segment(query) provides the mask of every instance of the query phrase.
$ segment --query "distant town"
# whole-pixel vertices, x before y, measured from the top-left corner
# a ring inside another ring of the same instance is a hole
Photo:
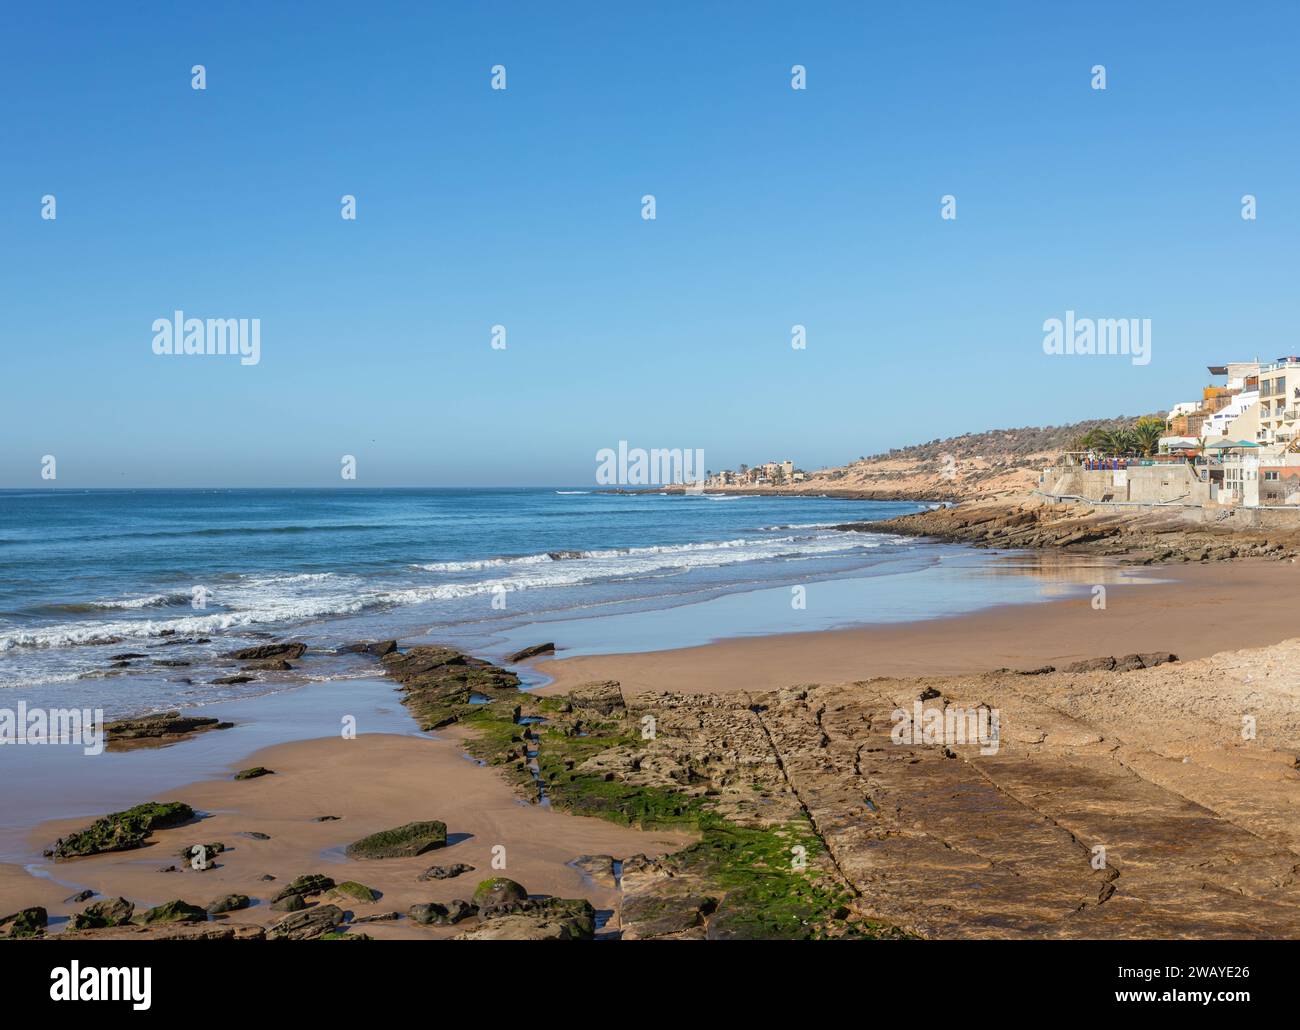
[[[1057,498],[1119,503],[1168,504],[1215,507],[1279,507],[1300,505],[1300,356],[1285,356],[1271,362],[1234,362],[1207,368],[1211,377],[1222,381],[1204,386],[1200,399],[1176,402],[1162,421],[1158,417],[1139,420],[1131,429],[1093,434],[1080,440],[1060,465],[1044,469],[1038,492]]]
[[[716,472],[708,471],[704,485],[716,487],[739,485],[764,485],[779,486],[791,483],[803,482],[808,476],[804,470],[795,468],[792,461],[771,461],[752,466],[741,463],[737,471],[725,470]]]

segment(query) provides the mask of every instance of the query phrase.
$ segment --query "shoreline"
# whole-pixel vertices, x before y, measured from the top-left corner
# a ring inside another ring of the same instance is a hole
[[[879,501],[895,501],[921,505],[940,504],[953,504],[972,499],[969,495],[939,491],[919,497],[913,492],[895,489],[807,487],[710,486],[699,492],[703,494],[723,494],[733,496],[749,496],[782,499],[820,499]],[[665,486],[640,489],[614,488],[594,491],[601,494],[616,495],[668,494],[677,495],[692,492],[680,485],[670,484]]]
[[[998,705],[1011,721],[1006,747],[1017,778],[998,786],[997,805],[1068,791],[1082,761],[1107,787],[1086,802],[1106,825],[1123,818],[1127,805],[1180,819],[1190,801],[1213,811],[1213,827],[1198,829],[1198,846],[1222,847],[1251,863],[1252,835],[1270,840],[1257,893],[1300,844],[1288,822],[1300,689],[1267,682],[1290,662],[1300,584],[1290,561],[1238,559],[1228,563],[1145,564],[1154,582],[1106,581],[1104,609],[1091,595],[999,605],[940,619],[733,638],[685,649],[564,657],[560,654],[515,666],[551,678],[544,686],[517,696],[526,717],[544,711],[558,733],[550,776],[594,754],[581,738],[583,724],[552,705],[587,694],[585,719],[615,717],[633,727],[645,710],[656,714],[667,739],[647,764],[604,755],[638,746],[626,728],[608,730],[610,750],[600,752],[604,765],[583,789],[599,793],[601,782],[636,783],[632,796],[657,799],[660,782],[675,789],[700,774],[683,756],[699,750],[724,757],[709,792],[740,814],[742,827],[768,804],[785,814],[780,837],[811,811],[819,883],[835,883],[858,898],[838,932],[932,936],[1070,936],[1115,933],[1112,913],[1140,914],[1131,935],[1242,933],[1258,918],[1267,933],[1292,932],[1289,896],[1256,912],[1253,901],[1232,901],[1220,927],[1210,909],[1198,908],[1190,879],[1201,874],[1153,840],[1132,859],[1159,868],[1145,879],[1124,882],[1128,900],[1065,931],[1036,908],[1013,933],[1004,912],[1021,910],[1019,880],[1007,880],[986,912],[964,885],[950,893],[907,881],[908,868],[944,874],[948,844],[897,849],[922,828],[978,851],[988,846],[968,811],[959,803],[938,813],[932,773],[917,772],[934,750],[889,748],[886,715],[892,706],[920,695]],[[56,862],[33,853],[91,821],[85,814],[43,820],[23,831],[26,861],[0,863],[0,915],[36,904],[49,911],[51,935],[84,906],[76,891],[95,890],[99,901],[123,895],[142,909],[179,898],[201,906],[228,893],[263,899],[250,907],[198,924],[78,932],[111,937],[258,934],[284,916],[268,908],[272,890],[308,873],[358,881],[380,894],[372,902],[323,894],[308,911],[339,903],[374,938],[449,938],[466,928],[421,925],[410,917],[371,922],[365,916],[451,904],[491,875],[511,876],[532,894],[589,902],[597,911],[598,934],[699,938],[717,929],[707,906],[679,913],[668,929],[644,913],[658,910],[664,882],[657,863],[677,861],[699,832],[651,823],[646,830],[529,802],[529,733],[517,707],[505,724],[474,718],[515,698],[511,672],[468,658],[473,679],[460,671],[463,655],[429,675],[412,652],[456,653],[426,643],[387,656],[372,679],[314,683],[239,703],[253,715],[232,729],[115,756],[117,765],[85,767],[57,786],[97,815],[129,806],[101,804],[114,768],[131,768],[133,782],[150,781],[129,802],[183,800],[201,814],[197,822],[155,832],[144,848]],[[1029,888],[1054,907],[1061,893],[1100,891],[1094,908],[1111,897],[1067,856],[1080,839],[1077,810],[1001,813],[1011,826],[1004,859],[1021,864],[1033,848],[1065,849]],[[368,834],[421,820],[447,823],[448,846],[420,856],[378,862],[347,859],[343,846]],[[1009,773],[1002,758],[988,763],[959,748],[939,768],[954,798]],[[1179,662],[1135,671],[1059,672],[1064,665],[1114,655],[1177,654]],[[573,864],[581,855],[611,862],[647,854],[649,875],[625,882],[617,872],[595,878]],[[914,830],[873,825],[849,795],[896,799]],[[1271,714],[1264,748],[1233,746],[1231,725],[1239,709]],[[813,696],[843,719],[846,752],[830,736],[800,728]],[[226,847],[210,870],[194,871],[176,856],[193,842],[221,841]],[[869,777],[851,755],[863,755],[864,733],[886,726]],[[449,880],[419,881],[420,871],[435,864],[472,864],[475,870]],[[1143,891],[1179,897],[1178,911],[1148,911]],[[739,770],[779,768],[783,775],[738,784]],[[343,740],[331,726],[360,714],[358,737]],[[251,764],[275,771],[247,782],[230,775]],[[1059,821],[1066,835],[1041,838],[1042,818]],[[871,887],[883,874],[899,882],[897,893]],[[510,857],[503,871],[493,872],[496,845]],[[270,746],[229,747],[273,734]],[[472,924],[478,932],[506,932],[504,924]],[[1260,683],[1236,669],[1261,668]],[[1072,551],[1052,547],[1072,567]]]
[[[252,752],[236,763],[269,767],[275,774],[242,782],[228,777],[182,783],[148,795],[163,800],[185,800],[202,818],[183,826],[155,831],[145,847],[62,861],[40,860],[44,876],[24,864],[0,864],[0,908],[4,914],[36,903],[48,909],[52,931],[65,929],[66,919],[86,905],[65,900],[83,888],[97,891],[96,901],[124,896],[140,910],[178,898],[201,906],[223,895],[238,893],[262,901],[204,926],[263,926],[285,915],[268,909],[267,897],[299,876],[320,873],[340,882],[353,879],[381,893],[374,903],[347,902],[357,916],[406,911],[414,905],[469,897],[476,883],[494,876],[510,876],[536,894],[587,898],[599,912],[614,910],[613,892],[570,863],[580,855],[604,853],[664,853],[691,841],[690,834],[661,830],[642,832],[598,819],[578,817],[522,804],[505,779],[465,758],[460,733],[429,737],[381,733],[288,742]],[[343,846],[372,833],[430,818],[447,823],[448,845],[417,856],[379,860],[345,858]],[[425,938],[451,935],[455,927],[425,927],[404,919],[364,923],[366,933],[377,938]],[[33,851],[87,824],[85,816],[40,823],[26,835]],[[196,841],[224,843],[225,848],[206,871],[191,869],[178,853]],[[473,865],[473,870],[449,879],[420,881],[417,874],[433,865]],[[505,856],[504,869],[492,865],[497,854]],[[249,833],[267,834],[266,840],[243,836]]]
[[[538,692],[550,696],[589,680],[618,680],[630,693],[669,689],[689,693],[776,689],[802,683],[850,682],[882,677],[967,675],[1004,668],[1027,669],[1105,656],[1168,650],[1186,661],[1222,652],[1276,644],[1300,633],[1289,614],[1300,601],[1300,579],[1290,563],[1240,561],[1230,565],[1149,566],[1157,581],[1107,586],[1105,611],[1092,608],[1092,595],[987,608],[961,615],[904,623],[720,640],[697,647],[625,654],[549,658],[529,663],[530,669],[551,678]],[[1231,612],[1241,606],[1256,606],[1266,596],[1270,603],[1259,607],[1250,622],[1231,622]]]

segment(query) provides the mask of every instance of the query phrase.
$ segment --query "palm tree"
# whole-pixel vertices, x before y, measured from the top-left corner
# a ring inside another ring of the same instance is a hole
[[[1136,443],[1138,452],[1144,456],[1152,456],[1158,449],[1160,438],[1166,435],[1166,427],[1162,420],[1147,416],[1139,419],[1131,429]]]

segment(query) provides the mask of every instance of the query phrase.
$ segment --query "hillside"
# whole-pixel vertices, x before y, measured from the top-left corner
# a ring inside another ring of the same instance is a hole
[[[1056,426],[991,430],[932,441],[866,457],[841,467],[810,471],[805,482],[784,486],[750,486],[710,487],[710,492],[752,492],[782,494],[826,494],[881,499],[969,500],[1027,493],[1036,486],[1040,470],[1064,452],[1074,440],[1093,429],[1116,429],[1132,425],[1135,417],[1116,417]]]

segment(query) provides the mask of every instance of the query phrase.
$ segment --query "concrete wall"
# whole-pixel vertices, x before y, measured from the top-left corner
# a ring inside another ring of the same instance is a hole
[[[1046,469],[1038,483],[1043,493],[1086,498],[1090,501],[1122,501],[1144,505],[1164,505],[1169,502],[1185,505],[1208,505],[1210,497],[1209,482],[1201,482],[1189,466],[1182,464],[1155,464],[1122,469],[1102,469],[1098,471],[1071,466],[1058,466]]]
[[[1040,491],[1056,496],[1075,496],[1094,501],[1103,501],[1160,504],[1166,503],[1205,504],[1210,501],[1209,483],[1201,483],[1186,464],[1135,466],[1125,470],[1087,470],[1074,466],[1059,466],[1047,469],[1040,479]]]

